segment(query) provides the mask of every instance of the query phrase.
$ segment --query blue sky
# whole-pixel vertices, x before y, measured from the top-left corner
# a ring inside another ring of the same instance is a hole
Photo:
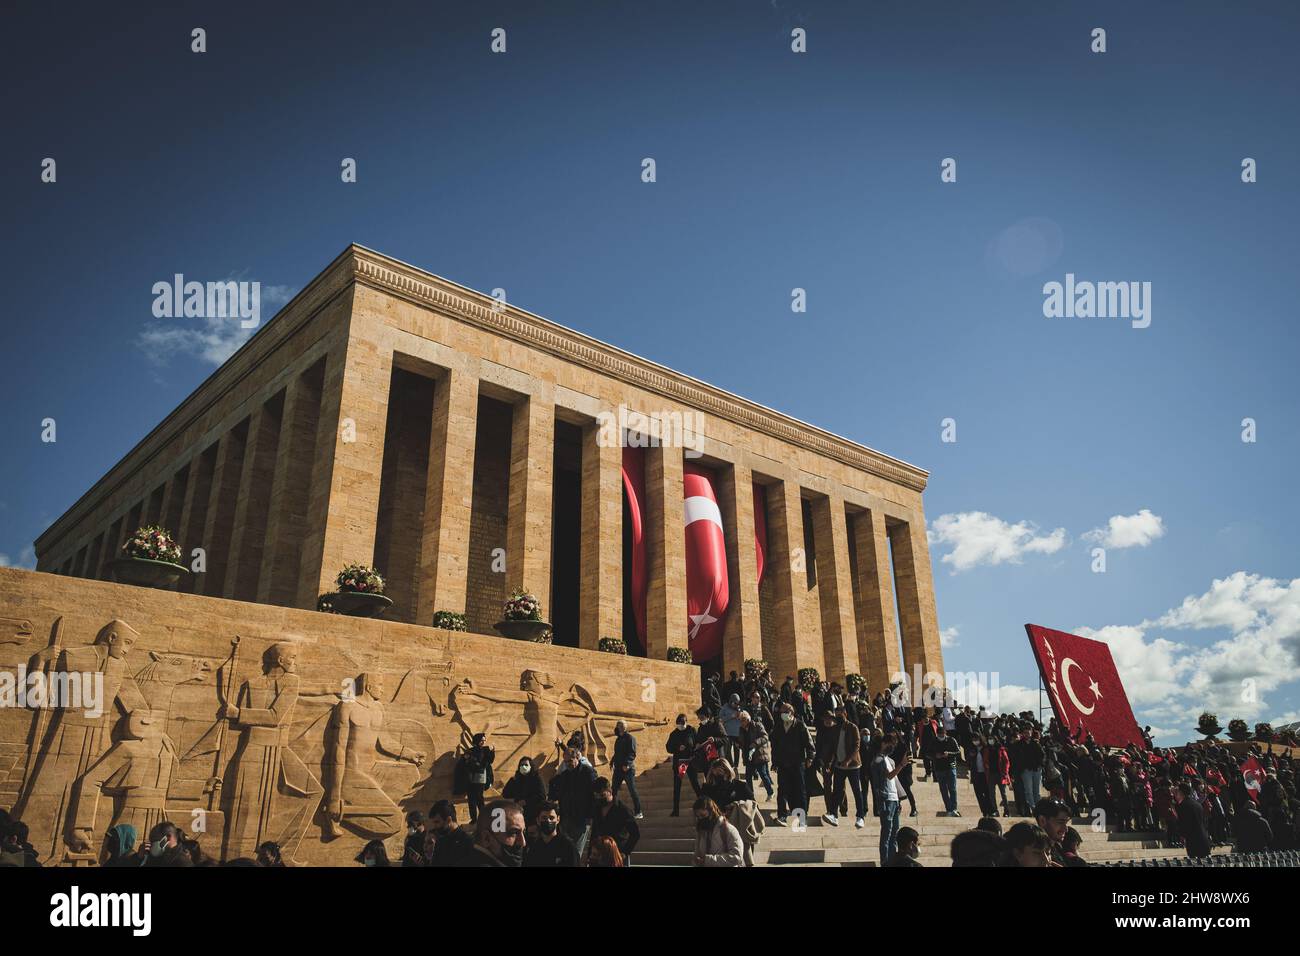
[[[31,540],[197,385],[239,340],[234,328],[152,317],[152,284],[172,277],[258,280],[269,303],[282,301],[355,240],[525,308],[931,470],[926,506],[948,668],[999,671],[1007,706],[1037,697],[1023,623],[1094,633],[1110,641],[1139,717],[1181,742],[1203,705],[1252,719],[1300,720],[1300,570],[1297,566],[1296,238],[1300,13],[1292,2],[779,3],[317,4],[310,16],[287,16],[270,4],[179,5],[52,14],[40,4],[19,3],[3,39],[8,148],[0,155],[6,304],[0,487],[0,556],[29,565]],[[1042,287],[1072,272],[1081,280],[1151,282],[1151,327],[1110,319],[1045,319]],[[1092,573],[1091,549],[1106,544],[1107,573]],[[206,28],[208,53],[189,52],[194,26]],[[807,29],[807,54],[790,52],[792,28]],[[1241,183],[1242,158],[1258,161],[1258,183]],[[340,182],[342,158],[357,159],[358,182]],[[1107,53],[1090,52],[1092,28],[1107,29]],[[57,160],[57,183],[39,182],[44,157]],[[489,52],[493,28],[506,29],[507,53]],[[43,418],[57,420],[58,442],[39,441]],[[939,181],[943,158],[957,159],[957,182]],[[790,311],[794,287],[807,289],[807,313]],[[641,182],[642,158],[656,159],[657,183]],[[956,419],[957,442],[941,442],[942,419]],[[1257,442],[1240,440],[1245,417],[1257,421]]]

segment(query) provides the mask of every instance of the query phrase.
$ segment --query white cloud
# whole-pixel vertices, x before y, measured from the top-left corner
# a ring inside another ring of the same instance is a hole
[[[174,318],[146,324],[137,338],[137,346],[144,351],[148,359],[158,365],[167,365],[172,358],[178,355],[187,355],[215,365],[220,365],[238,350],[258,329],[254,328],[243,328],[239,318],[213,316],[202,318]],[[261,285],[260,290],[260,325],[273,316],[276,310],[292,298],[294,291],[291,287],[282,285]]]
[[[940,639],[941,647],[954,647],[958,646],[958,641],[959,629],[956,627],[949,627],[941,630],[940,635]]]
[[[0,567],[12,567],[26,569],[30,570],[35,568],[36,562],[36,558],[33,546],[29,545],[22,548],[16,560],[11,559],[9,555],[5,553],[0,553]]]
[[[1065,528],[1058,528],[1047,534],[1039,534],[1037,526],[1025,520],[1012,524],[983,512],[964,512],[942,515],[932,521],[928,535],[931,545],[947,545],[950,549],[942,558],[943,563],[952,565],[955,573],[982,565],[996,565],[1004,563],[1020,563],[1026,553],[1052,554],[1062,549],[1068,543]]]
[[[1134,547],[1146,547],[1153,541],[1163,536],[1165,529],[1162,518],[1154,514],[1148,509],[1141,509],[1136,515],[1116,515],[1109,518],[1107,527],[1094,529],[1082,535],[1087,540],[1097,542],[1106,548],[1119,549]]]
[[[1180,605],[1157,618],[1137,625],[1077,628],[1075,632],[1108,643],[1139,722],[1166,727],[1167,743],[1179,743],[1194,737],[1197,714],[1206,709],[1218,714],[1221,724],[1236,716],[1252,722],[1266,718],[1276,709],[1265,697],[1300,678],[1300,579],[1285,582],[1241,571],[1214,582],[1204,594],[1188,596]],[[1221,628],[1228,636],[1204,647],[1163,638],[1161,631],[1194,631]]]

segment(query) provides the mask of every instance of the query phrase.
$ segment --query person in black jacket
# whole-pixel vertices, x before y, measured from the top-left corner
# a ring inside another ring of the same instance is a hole
[[[605,778],[600,778],[594,788],[594,802],[595,810],[591,828],[591,843],[601,837],[609,837],[613,839],[623,857],[623,866],[630,866],[631,855],[640,837],[640,830],[635,818],[620,801],[616,801],[610,782]]]
[[[1179,830],[1186,848],[1188,857],[1197,858],[1211,856],[1211,843],[1205,825],[1203,808],[1192,793],[1192,788],[1189,783],[1181,782],[1174,792]]]
[[[525,757],[520,759],[516,773],[506,784],[502,791],[503,799],[514,800],[524,806],[525,818],[531,826],[535,822],[540,811],[547,798],[546,789],[539,774],[534,771],[532,758]]]
[[[406,816],[408,834],[405,840],[403,855],[401,863],[401,867],[419,867],[427,865],[424,855],[426,824],[424,814],[418,810],[412,810]],[[279,854],[277,846],[277,859]]]
[[[431,853],[426,851],[427,866],[434,867],[486,866],[474,846],[474,836],[466,829],[458,826],[456,810],[451,801],[441,800],[434,804],[429,813],[428,826],[435,839],[434,847]]]
[[[1262,852],[1269,850],[1273,839],[1271,827],[1248,796],[1237,810],[1234,817],[1233,830],[1236,845],[1235,850],[1239,853]]]
[[[685,714],[679,714],[676,719],[675,729],[669,734],[665,750],[672,756],[671,767],[673,778],[673,808],[671,816],[679,816],[681,785],[682,776],[687,776],[697,799],[700,794],[698,775],[691,767],[691,761],[696,745],[696,735],[694,729],[689,725]]]
[[[776,727],[772,735],[772,762],[778,773],[777,790],[778,814],[776,824],[785,827],[789,815],[793,813],[801,814],[806,823],[809,800],[804,774],[806,769],[812,766],[815,750],[807,726],[797,718],[791,703],[782,703],[778,710]]]
[[[559,830],[560,817],[558,804],[551,802],[543,803],[535,820],[537,835],[530,839],[525,854],[523,867],[577,867],[581,865],[579,855],[573,842]]]
[[[635,736],[627,731],[625,722],[620,720],[616,724],[614,730],[616,738],[612,760],[612,792],[616,799],[621,785],[626,782],[633,804],[634,814],[637,820],[643,819],[641,804],[635,781],[637,748]]]
[[[487,745],[486,734],[480,733],[473,736],[471,747],[460,759],[468,802],[470,822],[475,824],[484,804],[484,792],[494,784],[493,765],[496,751]]]
[[[594,791],[597,781],[596,773],[589,764],[581,761],[579,751],[572,748],[565,751],[563,768],[550,782],[548,798],[559,805],[561,830],[573,841],[580,857],[584,855],[589,837],[589,830],[594,812]]]

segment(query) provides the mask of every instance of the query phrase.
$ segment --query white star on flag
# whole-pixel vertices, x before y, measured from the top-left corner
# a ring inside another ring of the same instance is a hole
[[[716,622],[718,619],[710,615],[711,605],[711,601],[702,613],[697,615],[688,615],[693,624],[693,626],[689,633],[688,640],[694,640],[700,628],[704,625]]]

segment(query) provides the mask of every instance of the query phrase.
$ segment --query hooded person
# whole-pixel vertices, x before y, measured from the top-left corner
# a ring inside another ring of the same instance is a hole
[[[106,867],[137,867],[141,865],[141,859],[135,851],[137,836],[136,828],[132,824],[119,823],[109,828],[106,834],[104,843],[105,859],[101,866]]]

